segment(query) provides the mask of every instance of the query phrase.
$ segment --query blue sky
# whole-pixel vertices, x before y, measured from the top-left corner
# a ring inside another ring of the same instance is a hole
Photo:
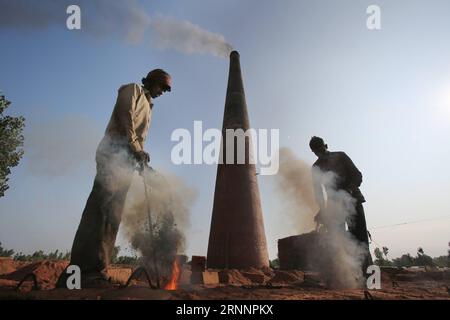
[[[450,41],[449,1],[422,1],[221,1],[192,0],[137,2],[150,18],[160,15],[188,21],[209,31],[223,35],[240,53],[251,124],[255,128],[280,129],[280,144],[290,148],[301,158],[310,163],[315,160],[307,144],[312,134],[324,137],[331,150],[341,150],[349,154],[364,175],[362,190],[367,200],[365,207],[369,229],[376,244],[390,247],[393,257],[405,252],[414,254],[420,245],[431,255],[446,255],[450,231],[450,174],[446,165],[450,160]],[[209,233],[216,169],[208,165],[174,166],[170,162],[171,134],[175,128],[192,129],[194,120],[202,120],[205,128],[221,128],[228,71],[228,60],[204,54],[187,54],[173,50],[158,50],[151,34],[146,34],[139,44],[130,44],[117,35],[118,27],[102,37],[89,34],[89,24],[78,31],[67,31],[64,10],[60,22],[54,22],[45,28],[22,28],[0,24],[0,42],[2,46],[0,62],[0,89],[13,103],[9,113],[26,116],[26,155],[20,165],[11,172],[10,189],[0,201],[0,240],[6,247],[21,251],[69,249],[95,175],[94,152],[109,119],[119,85],[139,81],[150,68],[161,67],[170,72],[174,78],[173,92],[155,101],[153,120],[146,145],[155,168],[176,174],[199,193],[192,211],[191,226],[187,233],[188,254],[205,255]],[[276,240],[297,232],[283,216],[283,200],[276,191],[274,178],[260,176],[259,180],[270,258],[276,258]],[[382,30],[370,31],[366,28],[366,9],[371,3],[381,6]],[[432,218],[441,218],[421,223],[380,229],[376,227]],[[126,247],[124,239],[120,238],[118,243]]]

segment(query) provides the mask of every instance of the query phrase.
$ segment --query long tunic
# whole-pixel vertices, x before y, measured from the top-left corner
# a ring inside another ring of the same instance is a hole
[[[97,149],[96,157],[97,171],[93,187],[86,204],[74,241],[71,254],[71,263],[79,266],[82,272],[82,277],[85,281],[97,277],[105,277],[107,268],[111,258],[126,198],[137,163],[132,153],[143,150],[151,118],[151,98],[148,91],[136,84],[128,84],[119,88],[117,100],[104,136]]]

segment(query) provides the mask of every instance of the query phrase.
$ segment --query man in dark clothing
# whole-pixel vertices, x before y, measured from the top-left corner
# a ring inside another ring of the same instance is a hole
[[[364,275],[366,273],[367,267],[372,264],[372,260],[369,249],[369,241],[363,205],[365,200],[359,188],[362,182],[362,175],[349,157],[343,152],[332,152],[328,151],[328,147],[321,137],[313,137],[310,142],[310,147],[319,159],[313,164],[313,172],[318,169],[323,176],[329,173],[333,173],[333,183],[323,186],[325,189],[330,188],[332,192],[327,192],[327,197],[337,192],[346,192],[351,196],[354,209],[345,218],[346,221],[342,221],[342,226],[345,231],[345,222],[347,223],[348,229],[355,239],[365,247],[365,257],[361,267]],[[325,201],[323,194],[322,185],[318,179],[314,178],[315,190],[316,197],[322,209]],[[320,211],[316,218],[316,223],[326,225],[325,220]]]

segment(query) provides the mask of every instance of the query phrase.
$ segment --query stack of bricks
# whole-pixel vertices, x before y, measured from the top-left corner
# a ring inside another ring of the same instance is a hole
[[[206,271],[206,257],[200,256],[193,256],[191,263],[191,272],[192,270],[191,279],[191,284],[212,285],[219,285],[219,277],[218,272],[210,271]]]

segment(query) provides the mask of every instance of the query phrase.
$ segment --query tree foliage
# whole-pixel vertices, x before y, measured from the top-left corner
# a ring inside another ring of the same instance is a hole
[[[56,250],[53,252],[48,253],[48,254],[41,250],[38,250],[33,253],[34,254],[26,255],[21,252],[14,255],[14,260],[19,261],[35,261],[52,260],[52,261],[69,260],[70,258],[70,252],[63,253],[58,250]]]
[[[279,269],[280,267],[279,258],[275,258],[277,259],[271,260],[269,262],[269,266],[274,269]]]
[[[414,257],[412,257],[408,252],[407,254],[403,254],[400,258],[393,259],[393,264],[398,267],[406,267],[413,266],[414,264]]]
[[[136,256],[119,256],[120,248],[120,246],[115,246],[113,252],[113,254],[111,258],[111,263],[114,264],[133,265],[137,265],[139,260],[140,259]]]
[[[415,260],[416,260],[415,262],[417,266],[432,266],[434,265],[432,257],[429,256],[425,254],[424,250],[422,248],[418,248],[417,256]]]
[[[433,258],[433,263],[438,266],[441,267],[446,267],[450,268],[450,258],[447,254],[447,256],[441,256]]]
[[[376,259],[374,262],[376,265],[381,266],[391,266],[392,264],[392,263],[387,257],[388,252],[388,248],[387,247],[383,247],[382,251],[378,248],[375,249],[374,252]]]
[[[387,255],[389,251],[388,247],[383,247],[382,250],[375,248],[374,252],[376,259],[374,262],[376,265],[383,266],[409,267],[412,266],[435,266],[444,267],[449,266],[449,257],[445,256],[433,258],[427,255],[422,248],[419,247],[417,251],[417,255],[414,257],[407,253],[398,258],[393,259],[392,261],[388,259]]]
[[[17,166],[24,153],[23,148],[23,143],[24,139],[22,132],[25,125],[25,118],[20,116],[19,117],[7,116],[2,113],[12,104],[2,94],[0,97],[0,197],[3,197],[7,189],[9,188],[8,184],[9,176],[11,172],[11,168]]]
[[[14,250],[9,250],[5,249],[2,247],[2,243],[0,241],[0,257],[10,257],[14,255]]]

